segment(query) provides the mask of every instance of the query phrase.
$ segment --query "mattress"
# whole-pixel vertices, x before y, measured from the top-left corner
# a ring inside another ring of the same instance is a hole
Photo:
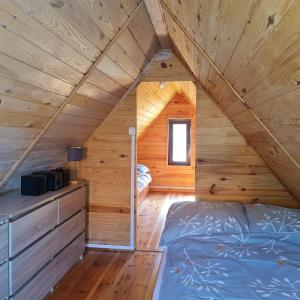
[[[300,210],[295,210],[265,205],[233,205],[209,203],[208,207],[204,201],[203,203],[177,204],[171,207],[167,217],[166,227],[162,237],[162,242],[167,248],[167,254],[161,269],[153,299],[158,300],[191,300],[195,299],[226,300],[243,300],[264,299],[281,300],[300,299]],[[190,234],[182,234],[183,229],[187,232]],[[228,226],[230,222],[235,226]],[[211,228],[207,232],[207,225]]]

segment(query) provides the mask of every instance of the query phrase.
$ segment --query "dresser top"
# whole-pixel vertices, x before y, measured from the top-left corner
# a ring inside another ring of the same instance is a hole
[[[21,195],[20,189],[5,193],[0,195],[0,224],[1,222],[1,218],[3,218],[3,221],[8,218],[10,219],[18,217],[40,206],[44,205],[44,204],[62,196],[77,189],[82,186],[86,186],[86,182],[82,181],[75,184],[71,184],[63,188],[56,191],[50,191],[38,196],[29,196]]]

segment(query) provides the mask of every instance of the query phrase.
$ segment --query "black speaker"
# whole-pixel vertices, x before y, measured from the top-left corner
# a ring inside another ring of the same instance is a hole
[[[47,176],[45,175],[31,174],[33,175],[25,175],[21,177],[21,194],[24,195],[30,195],[35,196],[40,195],[46,192],[47,192]]]
[[[59,189],[63,187],[63,176],[61,172],[51,171],[38,171],[40,172],[36,172],[33,174],[44,175],[47,177],[47,190],[50,191],[54,191]]]
[[[62,173],[63,181],[63,187],[67,186],[68,184],[69,186],[70,180],[70,170],[66,168],[62,167],[60,167],[53,170],[52,171],[60,172]]]

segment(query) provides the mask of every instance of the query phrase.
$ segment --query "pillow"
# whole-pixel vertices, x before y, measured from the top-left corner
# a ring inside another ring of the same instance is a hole
[[[285,233],[300,232],[300,210],[281,207],[272,205],[256,204],[246,204],[245,207],[246,215],[248,220],[250,233],[251,232],[280,233]]]
[[[137,173],[140,174],[146,174],[150,172],[150,169],[146,166],[142,164],[137,164]]]
[[[166,245],[177,239],[188,236],[203,236],[208,235],[231,234],[248,232],[248,224],[244,209],[243,204],[235,202],[219,202],[207,201],[198,201],[194,202],[181,202],[171,205],[167,217],[165,226],[160,243],[161,246]]]

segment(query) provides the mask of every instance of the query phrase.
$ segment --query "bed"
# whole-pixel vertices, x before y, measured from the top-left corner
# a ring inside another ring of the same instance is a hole
[[[196,201],[198,202],[185,202],[173,204],[169,210],[160,245],[166,249],[154,293],[153,300],[192,300],[196,299],[215,300],[243,300],[266,299],[283,300],[300,299],[300,210],[260,204],[245,204],[226,202]]]
[[[147,195],[149,191],[149,186],[152,180],[151,174],[150,173],[150,169],[146,166],[142,164],[137,164],[137,202],[138,204],[142,202],[142,201]]]

